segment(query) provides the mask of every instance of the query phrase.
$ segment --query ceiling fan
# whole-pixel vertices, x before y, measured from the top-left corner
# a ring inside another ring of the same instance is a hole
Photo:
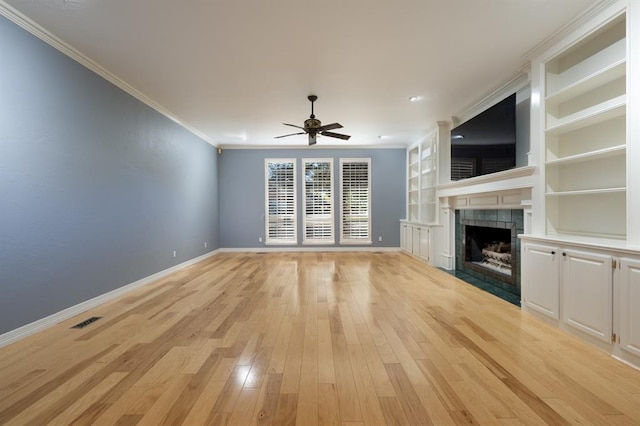
[[[292,124],[284,123],[282,124],[300,129],[304,131],[275,137],[276,138],[281,138],[296,135],[308,134],[309,145],[315,145],[317,135],[326,136],[346,140],[350,139],[350,135],[341,134],[332,132],[330,130],[338,129],[343,127],[341,124],[337,123],[328,124],[323,126],[320,120],[316,119],[314,112],[314,103],[317,99],[317,95],[309,95],[308,99],[311,103],[311,113],[310,118],[304,121],[304,127]]]

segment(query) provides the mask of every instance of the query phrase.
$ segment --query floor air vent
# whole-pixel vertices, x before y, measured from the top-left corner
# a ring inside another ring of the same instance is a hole
[[[87,319],[71,327],[71,328],[75,328],[79,329],[83,328],[88,325],[102,318],[103,317],[91,317]]]

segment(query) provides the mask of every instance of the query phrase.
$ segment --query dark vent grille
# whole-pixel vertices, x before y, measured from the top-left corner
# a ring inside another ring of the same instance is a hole
[[[83,328],[88,325],[102,318],[103,317],[91,317],[87,319],[71,327],[71,328],[75,328],[79,329]]]

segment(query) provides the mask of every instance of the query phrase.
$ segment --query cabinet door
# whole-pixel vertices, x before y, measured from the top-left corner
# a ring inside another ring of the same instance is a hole
[[[406,250],[406,231],[407,225],[403,224],[402,224],[400,226],[400,247],[402,250]]]
[[[621,264],[620,299],[620,344],[623,349],[637,356],[640,356],[640,261],[631,259],[622,259]]]
[[[420,236],[421,228],[417,227],[413,227],[412,238],[412,252],[413,254],[418,256],[420,252]]]
[[[559,283],[561,258],[558,247],[537,244],[523,243],[522,266],[522,288],[523,302],[526,307],[541,313],[554,319],[559,319]]]
[[[413,226],[409,225],[406,225],[405,232],[405,250],[410,253],[412,252],[413,246]]]
[[[429,260],[429,238],[430,229],[427,227],[423,227],[420,231],[419,253],[419,257],[427,261]]]
[[[612,286],[613,276],[611,264],[613,258],[608,255],[570,250],[563,250],[562,297],[562,320],[567,324],[579,330],[606,342],[611,342],[612,326]]]

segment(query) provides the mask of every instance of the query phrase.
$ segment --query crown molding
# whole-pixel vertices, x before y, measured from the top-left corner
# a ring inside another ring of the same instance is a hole
[[[75,49],[60,39],[2,0],[0,0],[0,14],[12,22],[62,53],[69,57],[113,84],[119,88],[171,120],[199,138],[216,147],[219,146],[207,136],[185,122],[165,108],[103,67],[99,64]]]
[[[490,93],[477,101],[459,114],[451,118],[454,127],[461,124],[489,108],[512,94],[521,90],[526,87],[530,83],[529,64],[523,66],[514,77],[494,90]]]
[[[578,29],[583,25],[616,3],[621,3],[621,0],[602,0],[589,7],[564,26],[550,35],[524,54],[522,58],[530,61],[541,54]]]
[[[241,145],[232,144],[228,145],[219,145],[220,150],[253,150],[257,149],[266,150],[298,150],[302,149],[315,150],[329,149],[342,150],[365,149],[406,149],[408,145],[404,144],[395,144],[373,145],[374,144],[362,145],[340,146],[332,145],[323,146],[317,145],[311,146],[303,144],[297,145],[286,145],[282,146],[266,145]]]

